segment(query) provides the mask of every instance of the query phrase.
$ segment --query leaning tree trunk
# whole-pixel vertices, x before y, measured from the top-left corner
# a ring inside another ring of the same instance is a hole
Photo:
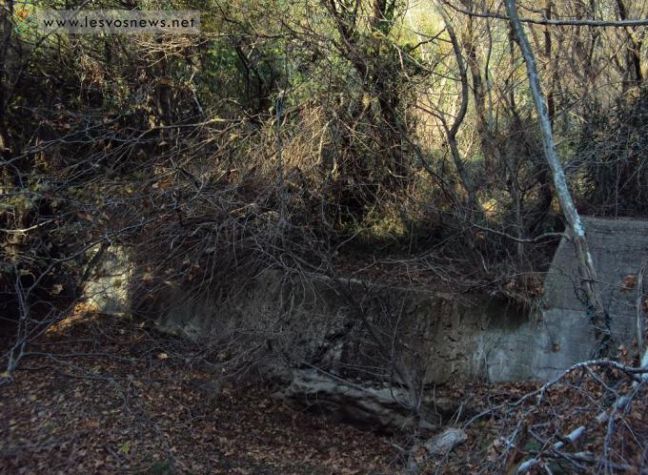
[[[605,356],[609,351],[611,335],[609,324],[609,316],[603,305],[598,286],[597,275],[589,248],[585,233],[585,228],[573,201],[566,179],[564,170],[558,156],[553,136],[551,122],[544,96],[542,92],[534,55],[517,12],[515,0],[505,0],[507,13],[526,64],[527,73],[533,98],[538,115],[542,133],[545,156],[552,173],[554,185],[561,207],[567,221],[570,233],[576,250],[583,287],[587,298],[587,308],[594,326],[598,343],[594,356]]]

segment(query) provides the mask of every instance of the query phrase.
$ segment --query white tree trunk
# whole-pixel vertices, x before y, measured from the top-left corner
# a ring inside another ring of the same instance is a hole
[[[515,0],[505,0],[507,13],[526,64],[528,78],[542,133],[545,156],[553,175],[554,186],[574,244],[578,259],[583,288],[588,300],[588,310],[591,314],[591,319],[594,324],[599,345],[595,352],[595,356],[604,356],[609,350],[610,333],[608,315],[603,305],[598,286],[597,275],[587,241],[583,223],[574,203],[570,192],[562,165],[558,156],[546,103],[540,84],[535,58],[523,27],[518,15]]]

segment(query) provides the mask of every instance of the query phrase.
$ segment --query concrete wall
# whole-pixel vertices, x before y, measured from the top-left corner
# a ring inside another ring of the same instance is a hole
[[[590,318],[584,307],[575,251],[571,242],[563,238],[557,250],[548,274],[545,279],[545,290],[535,349],[525,355],[534,374],[543,379],[549,378],[562,369],[578,362],[590,359],[596,344],[593,327],[590,323]],[[631,283],[641,269],[642,263],[648,256],[648,222],[625,219],[584,218],[587,236],[595,266],[597,270],[603,302],[611,318],[611,331],[616,344],[625,344],[629,349],[636,335],[637,299],[639,289],[625,286],[624,282]]]
[[[188,302],[170,292],[170,301],[159,321],[161,328],[193,338],[227,339],[241,333],[261,335],[270,339],[274,350],[284,355],[295,365],[313,364],[328,371],[363,376],[385,375],[390,369],[392,357],[388,350],[391,337],[396,334],[407,343],[409,350],[397,349],[412,366],[425,370],[427,381],[441,383],[459,379],[485,378],[494,381],[535,377],[527,363],[519,358],[519,352],[528,352],[528,345],[539,328],[529,320],[528,312],[508,301],[483,295],[453,295],[408,288],[386,287],[354,280],[334,281],[321,276],[289,277],[274,271],[265,271],[244,286],[236,297],[224,304],[197,299]],[[385,345],[378,346],[370,335],[363,317],[383,335]]]
[[[406,347],[393,346],[411,367],[425,372],[427,381],[441,383],[461,379],[485,379],[493,382],[529,379],[547,379],[573,364],[589,358],[595,343],[593,331],[578,296],[578,279],[574,252],[570,242],[562,240],[545,281],[545,294],[536,312],[530,312],[510,302],[485,295],[455,295],[409,288],[387,287],[355,280],[336,281],[320,276],[289,276],[270,269],[234,287],[226,296],[190,295],[170,285],[157,294],[150,313],[157,317],[160,328],[192,338],[215,342],[236,339],[242,343],[267,342],[264,358],[275,358],[297,367],[312,364],[331,372],[360,377],[386,375],[393,373],[391,347],[395,333]],[[624,220],[620,221],[587,219],[588,236],[603,285],[604,300],[612,316],[612,330],[617,341],[629,345],[634,337],[636,289],[624,289],[621,284],[626,276],[637,273],[643,256],[648,255],[648,223]],[[367,322],[376,329],[385,344],[378,347],[367,328]],[[117,302],[130,305],[119,292],[120,299],[105,297],[103,301],[115,307]],[[110,278],[101,283],[122,282],[114,275],[120,266],[113,264]],[[126,278],[133,275],[128,263],[120,265]],[[127,254],[118,250],[116,259]]]

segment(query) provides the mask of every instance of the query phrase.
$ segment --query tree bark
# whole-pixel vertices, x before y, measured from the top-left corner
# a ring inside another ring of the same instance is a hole
[[[605,356],[609,353],[611,334],[609,326],[609,316],[603,305],[598,286],[597,274],[586,237],[585,228],[574,202],[566,180],[565,173],[559,158],[553,136],[552,127],[545,99],[541,87],[534,55],[517,12],[515,0],[505,0],[507,13],[525,62],[530,86],[542,133],[545,156],[552,173],[554,185],[577,255],[582,284],[587,300],[586,304],[588,313],[594,326],[598,344],[593,355],[599,357]]]
[[[640,85],[643,81],[641,58],[641,51],[643,39],[638,37],[633,29],[629,27],[626,28],[627,42],[625,47],[626,53],[626,61],[623,85],[625,91],[632,86]],[[616,0],[618,13],[620,20],[624,21],[628,19],[628,10],[623,0]]]
[[[469,85],[467,68],[462,53],[460,44],[452,23],[450,19],[443,9],[440,9],[452,46],[458,68],[461,85],[460,104],[459,112],[450,126],[443,120],[443,126],[445,130],[447,143],[449,147],[452,159],[467,195],[468,215],[468,221],[473,222],[476,217],[479,221],[483,215],[483,211],[477,197],[475,184],[470,174],[466,168],[460,152],[457,137],[460,128],[468,112],[469,92]]]

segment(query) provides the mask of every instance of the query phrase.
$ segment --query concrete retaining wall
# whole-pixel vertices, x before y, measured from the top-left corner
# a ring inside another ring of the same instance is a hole
[[[454,295],[409,288],[387,287],[355,280],[336,281],[320,276],[288,276],[272,270],[265,271],[237,287],[224,298],[189,295],[171,286],[156,295],[154,313],[162,329],[196,339],[223,341],[230,339],[267,341],[267,356],[295,366],[314,365],[331,372],[362,377],[389,377],[394,371],[392,363],[397,352],[413,368],[425,375],[426,381],[440,383],[462,379],[483,379],[494,382],[530,379],[547,379],[573,364],[589,358],[595,343],[591,325],[580,301],[574,252],[570,242],[562,240],[545,281],[545,294],[537,312],[529,312],[507,301],[483,295]],[[587,219],[588,236],[603,285],[604,300],[612,316],[612,330],[618,342],[630,345],[634,336],[637,289],[623,287],[627,277],[637,273],[643,257],[648,255],[648,222]],[[119,299],[104,297],[114,310],[117,301],[130,308],[122,293]],[[121,266],[125,279],[134,274],[126,261]],[[120,266],[115,264],[107,283],[122,280],[114,275]],[[378,346],[368,327],[376,331],[383,344]],[[119,249],[112,257],[125,255]],[[89,288],[100,288],[95,281]]]

